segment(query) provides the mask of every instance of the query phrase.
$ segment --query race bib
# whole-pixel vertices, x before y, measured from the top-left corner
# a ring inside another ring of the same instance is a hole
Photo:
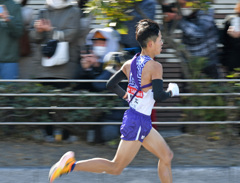
[[[138,92],[134,98],[132,100],[130,104],[131,107],[135,109],[136,109],[137,106],[143,98],[143,91],[138,91]],[[136,88],[130,86],[129,85],[127,89],[128,95],[129,100],[131,100],[131,99],[137,90]]]

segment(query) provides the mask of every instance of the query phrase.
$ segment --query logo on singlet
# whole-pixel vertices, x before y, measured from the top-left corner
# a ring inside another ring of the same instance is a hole
[[[136,88],[129,86],[128,85],[127,92],[129,93],[133,95],[134,95],[137,90]],[[139,91],[136,96],[138,98],[143,98],[143,91]]]

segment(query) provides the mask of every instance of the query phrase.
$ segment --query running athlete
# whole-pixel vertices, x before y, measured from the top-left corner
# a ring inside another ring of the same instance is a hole
[[[106,173],[115,175],[119,175],[123,170],[134,159],[140,148],[142,146],[159,158],[158,169],[159,177],[162,183],[172,183],[171,161],[173,157],[173,153],[162,137],[152,126],[150,117],[155,101],[159,102],[174,96],[179,95],[179,89],[177,84],[173,83],[169,83],[167,91],[163,91],[163,83],[162,76],[163,72],[161,63],[152,60],[155,56],[161,53],[163,43],[159,26],[153,20],[145,19],[138,22],[136,29],[136,38],[142,49],[141,53],[137,54],[132,60],[126,62],[119,71],[110,78],[107,84],[107,88],[114,92],[122,98],[128,100],[130,109],[126,110],[123,118],[123,122],[121,126],[121,140],[117,151],[115,157],[111,160],[100,158],[96,158],[79,161],[75,161],[74,152],[70,151],[64,154],[58,162],[54,165],[52,167],[49,173],[49,180],[52,182],[61,175],[74,171],[82,171],[98,173]],[[127,92],[121,88],[118,84],[120,81],[127,78],[129,82]]]

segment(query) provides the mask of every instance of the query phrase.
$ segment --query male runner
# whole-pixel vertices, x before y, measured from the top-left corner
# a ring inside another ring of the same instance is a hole
[[[179,94],[179,89],[176,83],[170,83],[166,93],[163,89],[162,70],[162,65],[152,59],[161,52],[163,43],[161,39],[161,33],[158,24],[153,21],[148,19],[145,19],[138,22],[136,29],[136,38],[142,49],[141,53],[137,54],[132,60],[126,62],[118,72],[110,78],[107,84],[107,88],[111,90],[124,99],[128,100],[130,107],[125,113],[123,118],[123,122],[121,126],[121,140],[115,156],[113,160],[109,160],[101,158],[96,158],[80,161],[76,161],[74,157],[74,152],[70,151],[64,154],[60,160],[54,165],[52,167],[49,173],[49,180],[52,182],[61,175],[74,171],[82,171],[98,173],[106,173],[115,175],[119,175],[123,170],[134,158],[142,145],[149,151],[159,158],[158,169],[159,176],[162,183],[172,183],[171,161],[173,157],[173,154],[163,138],[152,126],[150,117],[155,101],[161,101]],[[127,77],[129,82],[127,92],[122,89],[118,84],[122,80],[126,78]]]

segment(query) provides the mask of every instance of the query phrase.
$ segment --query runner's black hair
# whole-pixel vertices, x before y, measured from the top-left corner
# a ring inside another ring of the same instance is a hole
[[[138,22],[136,26],[136,39],[139,43],[142,48],[145,48],[147,45],[147,41],[148,43],[149,39],[153,40],[155,42],[158,36],[159,36],[160,28],[158,24],[152,20],[150,19],[143,19]]]

